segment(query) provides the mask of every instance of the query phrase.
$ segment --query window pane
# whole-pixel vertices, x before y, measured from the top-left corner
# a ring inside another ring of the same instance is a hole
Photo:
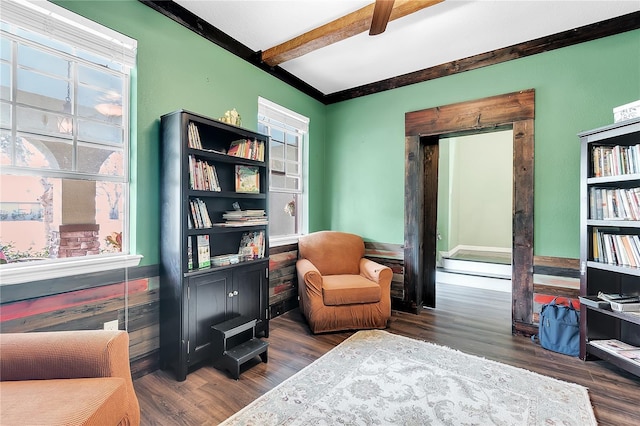
[[[13,144],[10,133],[3,131],[0,135],[0,165],[12,165],[12,159],[11,161],[13,150]]]
[[[298,149],[296,146],[286,145],[286,159],[290,161],[298,161]]]
[[[298,233],[296,226],[297,221],[296,217],[297,211],[298,198],[297,194],[281,193],[271,191],[269,201],[270,205],[269,218],[269,232],[271,236],[278,235],[276,236],[294,235]]]
[[[272,188],[281,188],[281,189],[285,188],[285,176],[283,175],[276,174],[272,173],[271,176],[271,180],[270,184]]]
[[[93,146],[83,144],[79,144],[78,149],[78,171],[96,175],[102,175],[124,177],[124,165],[122,152],[113,148]]]
[[[122,125],[122,107],[123,77],[119,77],[84,66],[79,66],[79,76],[81,84],[78,89],[78,114],[81,116],[98,120],[109,122],[113,124]]]
[[[35,168],[72,171],[73,149],[72,142],[68,140],[30,136],[28,137],[18,137],[15,145],[16,153],[16,166]]]
[[[64,78],[70,78],[69,62],[64,58],[50,54],[38,49],[22,44],[18,44],[18,66],[23,67],[30,68],[41,71],[48,74]]]
[[[73,122],[71,117],[65,115],[52,113],[37,109],[17,107],[17,130],[20,131],[47,135],[68,137],[72,131],[73,127]]]
[[[5,63],[0,63],[0,99],[10,100],[11,92],[10,83],[11,85],[11,75],[10,68],[9,64]]]
[[[285,140],[288,145],[298,146],[298,139],[299,139],[298,135],[290,133],[286,133],[285,138],[286,136],[286,140]]]
[[[286,177],[286,189],[295,190],[299,189],[299,180],[298,178]]]
[[[84,120],[78,119],[78,138],[84,141],[93,141],[113,144],[122,145],[124,136],[123,128],[121,127]]]
[[[78,57],[113,70],[119,71],[123,71],[123,66],[119,63],[112,61],[101,56],[92,54],[83,50],[78,50],[77,55]]]
[[[10,104],[2,102],[1,104],[0,102],[0,126],[5,127],[10,127],[11,121],[11,111]]]
[[[55,111],[64,112],[65,100],[69,92],[70,99],[73,100],[73,89],[68,81],[47,76],[29,70],[19,69],[18,72],[17,82],[18,88],[17,101],[22,103]]]
[[[39,176],[22,176],[2,175],[0,179],[0,191],[2,198],[0,205],[0,246],[10,262],[62,257],[80,256],[121,251],[121,238],[124,222],[124,183],[82,181],[70,179],[47,178]],[[69,207],[64,207],[74,200],[81,200],[79,204],[73,204]],[[64,226],[65,222],[74,223],[71,230]],[[82,237],[78,237],[78,233],[82,233]]]
[[[293,176],[299,175],[299,163],[297,162],[287,162],[286,165],[286,174],[289,175],[295,175]]]
[[[284,132],[281,131],[277,129],[271,128],[271,137],[272,141],[284,142]]]
[[[0,37],[0,59],[8,61],[11,59],[11,43],[8,39],[4,37]]]

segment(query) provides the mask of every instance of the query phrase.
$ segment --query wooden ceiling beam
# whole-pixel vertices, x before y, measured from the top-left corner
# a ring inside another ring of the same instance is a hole
[[[371,4],[283,43],[263,51],[261,57],[262,61],[272,67],[304,55],[313,51],[369,30],[370,29],[375,3]],[[389,21],[400,18],[443,1],[444,0],[396,0],[390,15]]]
[[[394,0],[376,0],[370,28],[369,33],[370,37],[376,35],[383,33],[386,29],[387,24],[390,18],[391,13],[393,9]]]

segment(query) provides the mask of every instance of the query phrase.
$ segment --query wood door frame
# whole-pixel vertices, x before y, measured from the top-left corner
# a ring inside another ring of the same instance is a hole
[[[437,182],[438,142],[440,138],[463,134],[487,132],[507,128],[513,128],[512,283],[512,332],[529,333],[532,327],[533,309],[533,242],[534,128],[535,94],[534,88],[533,89],[405,113],[405,188],[404,261],[404,296],[401,302],[395,303],[398,309],[419,313],[423,306],[435,307],[435,281],[437,198]]]

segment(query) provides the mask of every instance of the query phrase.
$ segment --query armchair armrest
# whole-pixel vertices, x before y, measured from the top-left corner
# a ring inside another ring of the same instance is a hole
[[[393,273],[391,268],[387,267],[369,259],[363,258],[360,261],[360,275],[368,279],[377,283],[384,289],[389,288],[393,277]]]
[[[101,377],[121,377],[131,381],[129,358],[128,335],[125,331],[70,331],[19,333],[0,333],[0,381],[14,380],[55,379]]]
[[[304,284],[310,296],[322,296],[322,283],[323,281],[322,276],[317,268],[307,259],[299,259],[296,264],[296,268],[299,280],[299,285]]]

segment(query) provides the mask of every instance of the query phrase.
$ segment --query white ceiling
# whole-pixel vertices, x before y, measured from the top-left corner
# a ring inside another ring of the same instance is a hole
[[[634,12],[640,11],[640,0],[446,0],[441,3],[389,23],[383,35],[371,36],[366,32],[284,63],[279,66],[326,95],[520,43]],[[173,0],[177,3],[254,51],[265,50],[367,5],[374,0]]]

